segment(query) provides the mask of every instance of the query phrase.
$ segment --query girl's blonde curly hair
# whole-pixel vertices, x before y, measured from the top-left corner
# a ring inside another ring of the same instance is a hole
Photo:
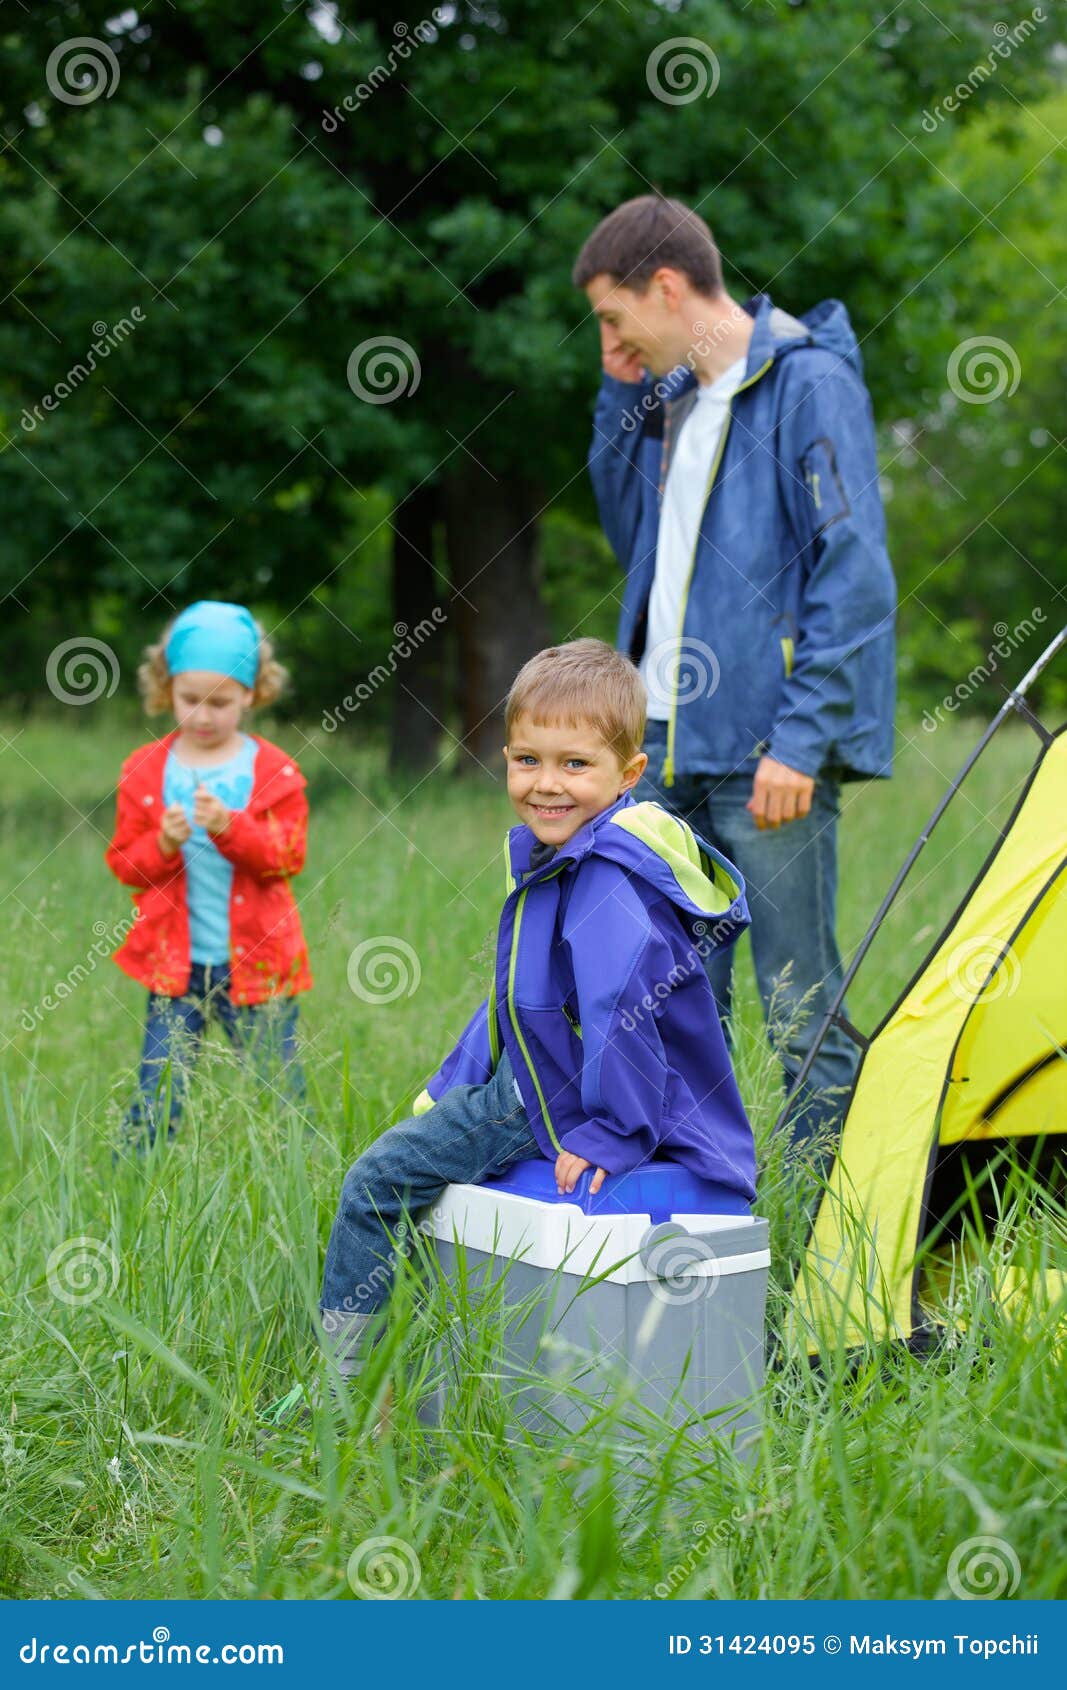
[[[172,618],[165,626],[158,642],[144,648],[144,659],[137,669],[137,682],[146,713],[151,716],[162,714],[172,708],[171,687],[172,678],[166,661],[166,645],[176,617]],[[259,665],[249,708],[254,709],[272,704],[281,695],[289,679],[288,670],[274,658],[272,641],[263,634],[259,620],[255,624],[259,637]]]

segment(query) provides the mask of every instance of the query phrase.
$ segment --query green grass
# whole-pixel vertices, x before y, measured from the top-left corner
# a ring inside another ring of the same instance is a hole
[[[72,711],[4,727],[1,877],[6,931],[0,1149],[4,1164],[0,1243],[4,1291],[0,1452],[0,1590],[9,1595],[352,1597],[349,1576],[390,1579],[368,1539],[389,1537],[400,1583],[426,1597],[946,1596],[952,1554],[975,1536],[999,1538],[1019,1560],[1018,1596],[1061,1595],[1067,1572],[1061,1489],[1067,1378],[1054,1318],[1009,1322],[988,1292],[997,1259],[1022,1224],[1009,1212],[993,1241],[943,1261],[928,1294],[957,1332],[953,1345],[926,1362],[897,1350],[873,1351],[856,1371],[788,1364],[767,1385],[758,1458],[744,1466],[719,1443],[677,1437],[663,1421],[643,1425],[650,1459],[643,1480],[619,1483],[615,1450],[633,1410],[623,1399],[578,1433],[535,1441],[521,1432],[493,1363],[491,1316],[438,1283],[423,1297],[404,1274],[384,1338],[347,1425],[320,1413],[310,1428],[257,1451],[255,1410],[315,1367],[312,1327],[322,1256],[342,1174],[357,1152],[404,1110],[484,990],[502,878],[499,846],[510,816],[501,792],[437,776],[407,795],[389,784],[378,747],[350,738],[278,728],[313,784],[312,851],[298,889],[316,980],[302,1014],[316,1125],[310,1134],[238,1069],[224,1043],[209,1040],[179,1141],[137,1166],[112,1167],[111,1149],[139,1051],[145,993],[91,947],[114,930],[129,904],[102,864],[119,761],[147,733],[134,718]],[[952,810],[852,999],[853,1019],[869,1027],[916,965],[992,842],[992,827],[1032,753],[1029,736],[999,739]],[[840,930],[846,948],[857,941],[904,853],[978,730],[953,723],[904,747],[893,784],[845,794]],[[739,1074],[762,1144],[781,1100],[742,958]],[[412,994],[367,1003],[347,983],[349,954],[375,934],[404,941]],[[415,1409],[446,1316],[464,1331],[463,1382],[436,1433],[419,1425]],[[772,1315],[782,1304],[784,1262],[797,1233],[774,1154],[759,1199],[773,1232]],[[58,1248],[91,1238],[99,1295],[70,1303],[54,1293]],[[1034,1214],[1024,1193],[1026,1246],[1043,1259],[1055,1242],[1056,1218]]]

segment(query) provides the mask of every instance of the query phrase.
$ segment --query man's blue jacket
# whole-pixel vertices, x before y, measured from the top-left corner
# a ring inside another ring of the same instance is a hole
[[[733,399],[711,478],[681,617],[682,655],[668,727],[666,785],[676,772],[716,775],[747,772],[764,752],[808,776],[834,768],[846,779],[890,774],[894,702],[894,580],[887,552],[871,411],[857,340],[842,302],[828,299],[798,320],[759,294],[744,307],[755,320],[743,380]],[[637,662],[644,650],[663,489],[677,433],[696,396],[696,377],[681,365],[664,378],[629,384],[605,375],[596,406],[589,466],[603,527],[626,576],[617,645]]]
[[[529,870],[534,833],[525,824],[510,829],[506,844],[507,892],[498,931],[493,988],[413,1107],[418,1114],[458,1084],[486,1084],[506,1047],[530,1124],[547,1158],[568,1150],[613,1173],[629,1172],[656,1153],[753,1200],[755,1168],[753,1138],[736,1082],[703,958],[735,940],[749,923],[743,880],[734,866],[656,802],[636,802],[629,792],[577,831],[543,866]]]

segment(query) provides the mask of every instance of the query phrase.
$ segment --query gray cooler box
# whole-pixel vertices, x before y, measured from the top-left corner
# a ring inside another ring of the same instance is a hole
[[[532,1430],[576,1429],[622,1389],[627,1405],[615,1428],[624,1434],[627,1423],[639,1437],[643,1408],[698,1436],[724,1438],[743,1454],[758,1425],[758,1395],[763,1379],[765,1308],[769,1264],[768,1227],[739,1196],[670,1162],[653,1161],[626,1175],[608,1176],[596,1196],[590,1194],[593,1169],[582,1174],[573,1193],[559,1196],[552,1162],[538,1158],[517,1163],[505,1176],[476,1185],[449,1185],[419,1227],[434,1244],[442,1273],[451,1284],[465,1283],[467,1293],[499,1325],[500,1349],[495,1368],[513,1391],[515,1411]],[[444,1382],[423,1406],[422,1420],[433,1425],[443,1415],[450,1378],[467,1369],[459,1317],[444,1344]]]

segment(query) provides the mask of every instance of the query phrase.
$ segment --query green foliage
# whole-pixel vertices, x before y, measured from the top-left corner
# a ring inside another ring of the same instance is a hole
[[[118,23],[110,5],[64,3],[5,18],[0,167],[0,523],[0,592],[37,619],[34,634],[9,636],[9,683],[31,696],[57,628],[98,634],[118,598],[131,645],[154,634],[159,616],[199,593],[243,597],[268,617],[307,616],[318,585],[348,571],[359,540],[359,504],[376,486],[390,503],[417,483],[445,487],[468,450],[500,478],[534,477],[540,505],[593,521],[583,462],[598,365],[595,335],[568,272],[579,245],[603,212],[653,183],[700,206],[723,243],[730,285],[740,294],[768,288],[795,310],[833,293],[846,297],[862,338],[878,413],[914,415],[917,393],[937,387],[940,267],[973,218],[939,164],[982,110],[1012,112],[1015,89],[1040,89],[1048,58],[1040,38],[1001,63],[954,123],[927,138],[920,115],[989,51],[989,25],[977,7],[885,9],[866,0],[835,7],[697,0],[667,10],[651,1],[581,16],[563,0],[520,0],[504,9],[460,3],[428,30],[419,7],[287,4],[270,23],[254,0],[188,0]],[[79,34],[108,41],[122,73],[110,96],[68,105],[47,88],[45,64],[54,47]],[[345,376],[352,349],[383,334],[406,341],[420,365],[419,385],[390,405],[357,399]],[[655,98],[647,82],[650,54],[677,33],[701,38],[717,57],[715,92],[679,105]],[[98,325],[128,324],[135,306],[142,319],[39,421],[33,411],[88,354]],[[325,677],[346,666],[350,639],[329,615],[319,616]],[[331,694],[306,668],[299,680],[305,707],[328,707]],[[1001,146],[991,117],[985,147]]]
[[[0,893],[9,916],[1,985],[9,1012],[0,1096],[0,1266],[5,1286],[0,1584],[4,1596],[351,1598],[348,1568],[374,1583],[373,1537],[390,1536],[419,1598],[947,1597],[951,1553],[978,1533],[1001,1536],[1020,1559],[1019,1597],[1055,1597],[1067,1573],[1061,1482],[1065,1382],[1061,1309],[1010,1320],[989,1295],[1005,1251],[1036,1267],[1057,1262],[1063,1216],[1030,1200],[1028,1217],[1006,1209],[998,1237],[932,1264],[923,1293],[956,1340],[933,1361],[878,1351],[853,1375],[836,1360],[821,1374],[790,1365],[768,1382],[758,1460],[744,1467],[709,1437],[680,1438],[655,1416],[638,1421],[648,1460],[643,1476],[620,1472],[634,1411],[624,1394],[576,1435],[521,1436],[495,1345],[493,1310],[470,1281],[402,1276],[383,1344],[349,1409],[257,1449],[256,1414],[297,1379],[315,1377],[313,1324],[322,1254],[343,1173],[362,1146],[406,1108],[484,988],[488,938],[499,906],[504,796],[438,781],[407,795],[384,779],[381,751],[288,726],[278,734],[311,779],[309,868],[296,884],[317,980],[301,1011],[315,1121],[308,1129],[240,1070],[222,1041],[209,1036],[178,1140],[140,1165],[110,1162],[116,1127],[136,1071],[145,994],[90,948],[129,908],[102,864],[114,773],[138,728],[88,708],[73,760],[68,720],[6,724]],[[942,777],[913,747],[896,788],[869,789],[845,810],[842,931],[855,942],[880,887],[925,819]],[[416,990],[383,1004],[356,997],[346,982],[350,950],[373,931],[403,938],[420,960]],[[1031,737],[995,742],[948,846],[953,872],[967,876],[985,853],[973,809],[995,815]],[[763,1144],[779,1102],[747,967],[741,987],[741,1084]],[[796,1231],[778,1160],[769,1152],[759,1205],[772,1221],[772,1320],[779,1318]],[[905,967],[959,888],[922,873],[904,901],[898,940]],[[444,1327],[461,1334],[463,1369],[436,1434],[416,1418]],[[79,1239],[91,1297],[68,1304],[52,1288]],[[956,766],[972,736],[950,723],[932,741],[946,768]],[[37,1016],[43,995],[88,958],[93,962],[68,995]],[[863,1026],[878,1004],[856,1002]]]

